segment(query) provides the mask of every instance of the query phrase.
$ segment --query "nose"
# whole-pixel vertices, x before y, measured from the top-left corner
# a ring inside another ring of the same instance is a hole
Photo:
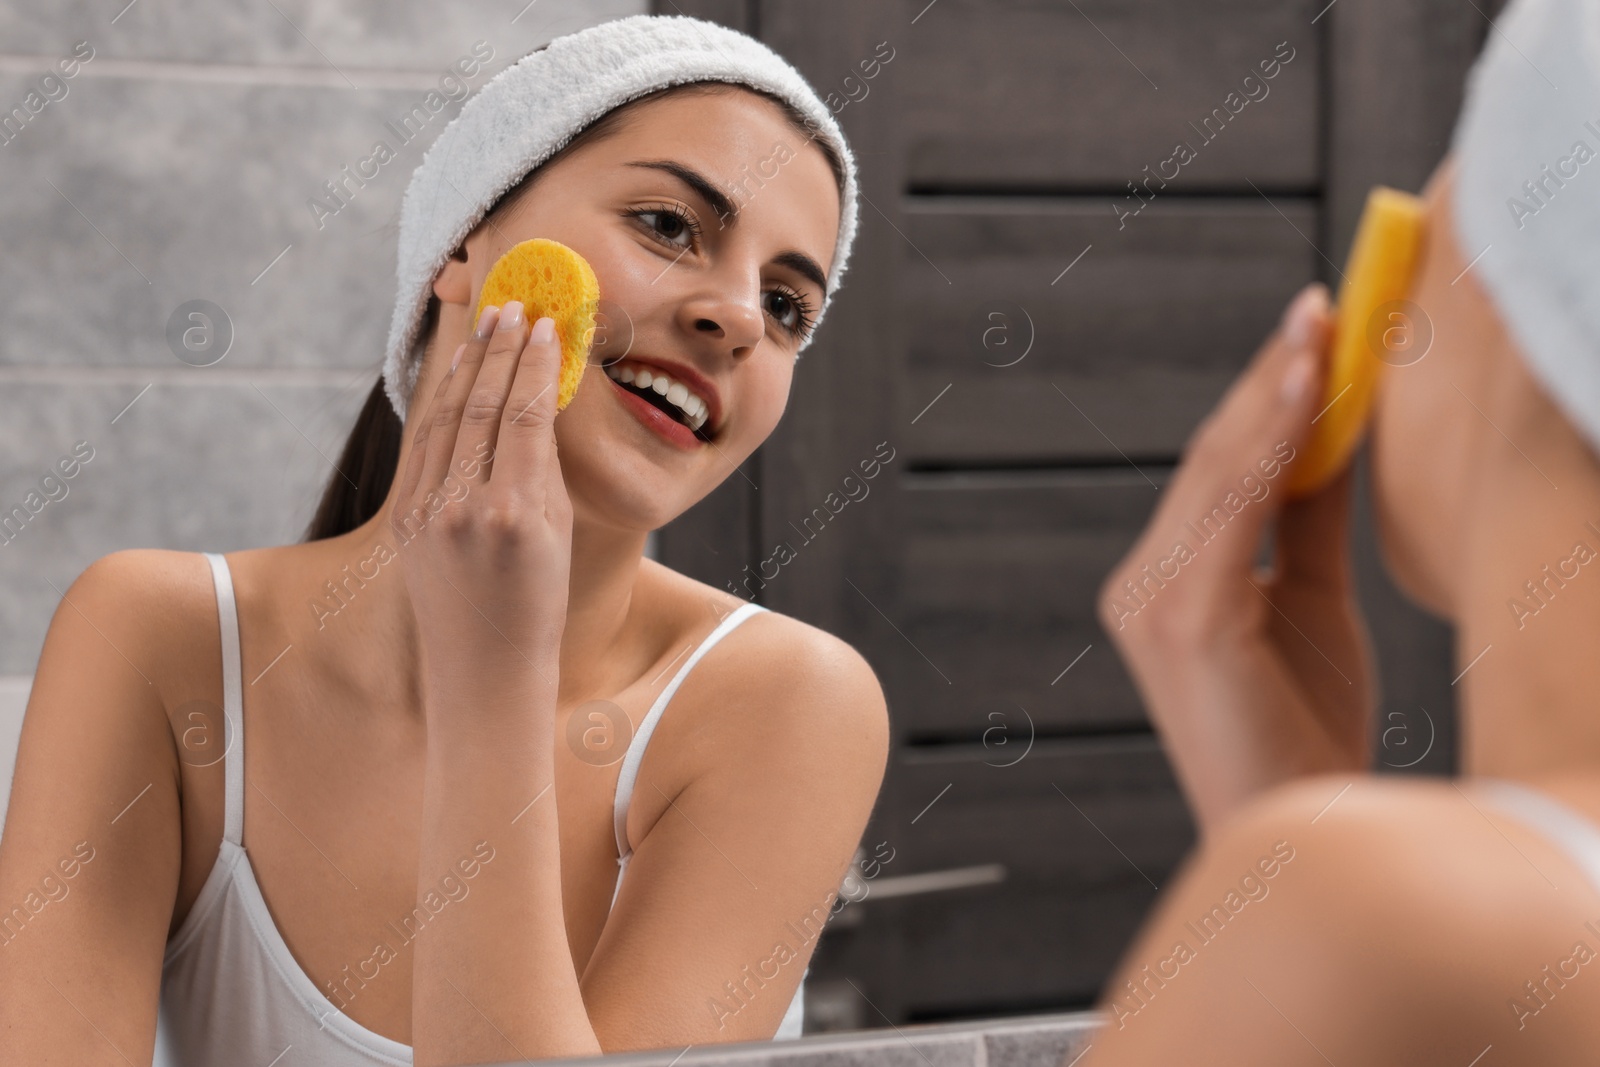
[[[742,361],[753,354],[764,336],[764,322],[759,304],[760,293],[747,297],[705,295],[685,301],[680,307],[680,320],[686,329],[720,353]]]

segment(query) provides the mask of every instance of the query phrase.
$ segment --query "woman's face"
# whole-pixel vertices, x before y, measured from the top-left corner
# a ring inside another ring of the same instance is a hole
[[[504,219],[482,225],[465,241],[466,261],[450,260],[434,285],[442,306],[437,351],[455,350],[491,265],[512,245],[537,236],[560,241],[583,255],[598,276],[603,326],[579,390],[554,423],[558,449],[575,520],[636,531],[656,529],[683,512],[727,478],[773,431],[786,405],[801,332],[823,303],[824,281],[838,234],[840,202],[836,181],[823,153],[769,100],[743,90],[721,94],[676,93],[638,105],[620,130],[582,146],[545,169]],[[709,405],[708,418],[697,435],[679,423],[660,431],[661,412],[611,378],[628,368],[661,370]]]

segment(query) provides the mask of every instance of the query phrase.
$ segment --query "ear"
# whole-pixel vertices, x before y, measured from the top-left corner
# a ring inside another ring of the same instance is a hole
[[[443,303],[467,304],[472,296],[473,282],[468,250],[465,242],[454,250],[434,280],[432,288],[435,296]]]

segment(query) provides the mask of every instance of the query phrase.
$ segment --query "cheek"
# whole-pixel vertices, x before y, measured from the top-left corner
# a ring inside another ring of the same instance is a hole
[[[754,359],[771,360],[771,365],[766,367],[748,366],[740,369],[748,375],[735,402],[744,404],[746,426],[740,428],[740,446],[744,448],[746,437],[752,441],[747,450],[752,452],[775,430],[786,410],[793,382],[795,370],[794,356],[786,353],[774,352],[756,355]],[[764,340],[762,346],[771,342]]]

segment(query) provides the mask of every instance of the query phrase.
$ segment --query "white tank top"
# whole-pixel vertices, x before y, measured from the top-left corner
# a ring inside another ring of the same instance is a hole
[[[1546,793],[1524,784],[1503,779],[1477,778],[1473,780],[1474,792],[1492,808],[1513,818],[1539,833],[1567,855],[1596,888],[1600,890],[1600,827],[1569,806]]]
[[[269,914],[242,842],[244,777],[241,659],[238,618],[230,572],[222,554],[205,553],[213,572],[221,630],[225,715],[231,736],[225,752],[225,824],[218,857],[188,916],[166,946],[153,1067],[201,1067],[253,1063],[266,1067],[315,1064],[319,1067],[363,1067],[374,1064],[408,1067],[413,1063],[411,1046],[372,1032],[341,1012],[296,962]],[[751,602],[730,613],[701,643],[651,706],[624,756],[613,807],[619,869],[613,907],[631,854],[625,831],[628,806],[645,749],[663,711],[689,671],[707,651],[753,613],[768,610]],[[780,1039],[800,1037],[805,974],[774,1037]]]

